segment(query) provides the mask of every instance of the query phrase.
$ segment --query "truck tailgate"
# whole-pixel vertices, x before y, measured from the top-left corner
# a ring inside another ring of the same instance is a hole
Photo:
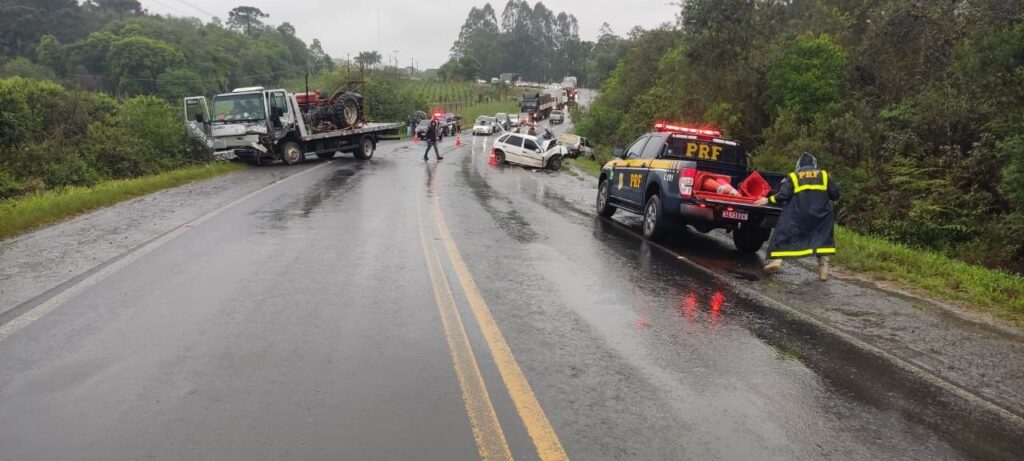
[[[773,205],[756,205],[752,203],[758,199],[750,197],[740,197],[697,191],[694,195],[703,203],[707,205],[723,207],[731,207],[737,210],[760,213],[761,214],[777,215],[781,213],[781,208]]]

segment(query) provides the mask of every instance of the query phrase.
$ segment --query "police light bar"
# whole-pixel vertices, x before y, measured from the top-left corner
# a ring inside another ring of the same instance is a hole
[[[657,121],[654,126],[655,131],[664,132],[671,132],[675,133],[696,135],[716,138],[720,138],[722,135],[720,131],[716,129],[707,129],[683,126],[672,122]]]

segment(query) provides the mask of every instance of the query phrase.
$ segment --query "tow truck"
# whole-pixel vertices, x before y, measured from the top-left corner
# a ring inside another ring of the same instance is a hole
[[[767,241],[782,209],[774,205],[759,206],[754,203],[758,197],[735,195],[718,190],[710,191],[702,187],[706,177],[728,185],[739,184],[755,173],[749,155],[740,143],[722,138],[722,134],[716,129],[700,128],[658,121],[651,132],[643,135],[627,148],[615,150],[615,158],[604,165],[598,180],[597,211],[601,217],[610,217],[619,209],[643,215],[643,238],[654,241],[662,240],[672,223],[686,224],[705,234],[718,227],[731,233],[736,248],[743,252],[756,252]],[[761,189],[757,195],[765,195],[776,190],[785,175],[766,172],[756,172]]]
[[[292,93],[283,89],[268,90],[261,87],[248,87],[213,96],[213,119],[205,96],[184,97],[184,113],[187,137],[199,141],[214,152],[216,158],[237,158],[260,164],[278,159],[289,165],[304,161],[307,153],[313,153],[323,159],[333,158],[337,152],[352,152],[357,159],[371,159],[379,140],[397,138],[401,123],[370,123],[363,119],[363,96],[349,89],[339,89],[328,99],[318,92]]]

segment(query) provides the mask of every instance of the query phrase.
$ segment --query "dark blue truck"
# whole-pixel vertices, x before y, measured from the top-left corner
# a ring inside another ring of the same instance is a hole
[[[616,149],[616,158],[604,165],[599,178],[597,202],[599,216],[610,217],[619,209],[643,215],[643,237],[653,241],[661,240],[672,223],[685,224],[705,233],[719,227],[731,233],[737,249],[744,252],[756,252],[768,239],[781,211],[780,207],[754,205],[755,197],[728,195],[728,186],[723,190],[706,190],[704,182],[709,178],[738,185],[754,173],[749,156],[740,143],[723,139],[717,130],[693,128],[659,122],[653,131],[642,136],[625,149]],[[773,193],[785,175],[758,171]]]

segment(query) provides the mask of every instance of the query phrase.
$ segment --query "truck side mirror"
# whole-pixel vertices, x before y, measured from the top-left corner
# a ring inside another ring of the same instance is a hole
[[[616,158],[620,158],[620,159],[625,157],[625,149],[623,148],[615,148],[613,151],[613,156]]]

